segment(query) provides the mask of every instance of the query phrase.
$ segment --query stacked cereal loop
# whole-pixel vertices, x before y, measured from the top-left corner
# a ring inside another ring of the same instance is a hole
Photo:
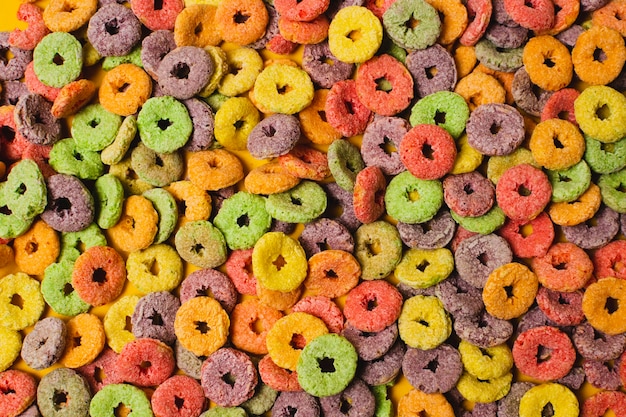
[[[0,417],[88,417],[402,416],[475,417],[603,416],[607,410],[626,417],[626,139],[625,0],[74,0],[10,1],[23,27],[0,34]]]

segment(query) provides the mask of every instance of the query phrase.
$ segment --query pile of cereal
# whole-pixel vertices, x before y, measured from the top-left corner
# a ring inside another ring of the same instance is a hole
[[[0,33],[0,410],[3,417],[218,416],[328,417],[419,416],[512,417],[626,415],[626,239],[626,45],[626,0],[132,0],[25,0],[16,13],[26,29]]]

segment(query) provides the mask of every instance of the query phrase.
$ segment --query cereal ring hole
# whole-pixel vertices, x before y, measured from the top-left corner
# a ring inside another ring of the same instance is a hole
[[[152,325],[159,326],[163,326],[164,322],[162,316],[155,310],[153,310],[153,314],[147,318],[151,321]]]
[[[10,304],[11,304],[21,309],[23,309],[24,301],[22,297],[19,294],[15,293],[17,294],[13,294]]]
[[[181,410],[183,408],[184,404],[184,398],[181,398],[177,396],[174,396],[174,404],[178,410]]]
[[[102,268],[97,268],[93,273],[92,277],[92,281],[101,284],[106,283],[107,281],[106,271]]]
[[[323,357],[321,358],[317,358],[317,361],[321,372],[326,373],[332,373],[336,371],[334,364],[334,359],[332,358],[327,357]]]
[[[191,69],[190,68],[188,64],[183,62],[178,62],[171,71],[170,74],[178,79],[188,79],[189,74]]]
[[[619,300],[611,297],[607,297],[604,308],[609,314],[613,314],[614,313],[620,308],[619,304]]]
[[[60,66],[62,66],[63,65],[65,60],[64,59],[59,53],[56,53],[52,61],[55,65]]]
[[[68,393],[65,391],[59,391],[55,390],[52,400],[54,404],[54,408],[58,411],[66,407],[68,402],[68,397],[67,399]]]
[[[69,282],[65,284],[63,288],[63,292],[65,297],[69,296],[74,290],[74,288],[71,283],[70,284]]]
[[[12,128],[8,126],[3,126],[1,127],[0,128],[0,138],[4,139],[7,142],[11,143],[14,141],[15,137],[15,130]]]
[[[542,345],[539,345],[537,349],[536,357],[537,363],[541,363],[546,362],[550,360],[552,356],[552,349],[549,348]]]
[[[597,47],[596,47],[593,53],[594,62],[595,61],[599,62],[601,63],[605,61],[607,57],[606,54],[601,48]]]
[[[229,372],[228,372],[222,376],[221,379],[227,384],[231,387],[235,387],[234,386],[236,383],[236,379],[234,375]]]
[[[79,347],[80,347],[82,342],[82,338],[81,336],[77,336],[72,339],[73,346],[74,348]]]
[[[446,113],[441,111],[437,110],[434,117],[435,124],[440,125],[442,125],[446,123]]]
[[[62,197],[63,198],[54,199],[52,202],[51,206],[52,210],[58,213],[60,213],[64,211],[70,210],[72,206],[70,201],[68,198]]]
[[[168,129],[172,124],[172,122],[168,119],[160,119],[157,123],[158,127],[162,130],[164,131]]]
[[[201,334],[205,334],[208,333],[211,329],[206,322],[200,321],[195,321],[194,323],[197,331],[198,330]]]
[[[131,409],[122,403],[114,409],[114,416],[117,417],[127,417],[132,411]]]
[[[596,109],[595,113],[599,120],[604,120],[610,117],[611,115],[611,111],[610,107],[606,104],[603,104],[602,106],[597,109]]]
[[[533,192],[522,184],[518,187],[518,189],[517,191],[520,196],[524,196],[526,197],[531,195],[532,193]]]
[[[126,316],[125,319],[125,325],[124,330],[132,333],[132,317],[128,316]]]
[[[154,9],[155,11],[162,10],[163,6],[163,0],[154,0]]]
[[[289,344],[292,348],[297,350],[301,350],[305,347],[306,343],[306,339],[300,334],[297,333],[293,334]]]
[[[382,252],[382,248],[380,242],[378,241],[374,241],[372,242],[366,243],[366,248],[367,252],[374,256],[379,254]]]
[[[280,271],[287,263],[283,256],[280,253],[277,258],[271,263],[276,267],[277,271]]]
[[[250,17],[250,15],[242,12],[243,11],[237,11],[233,17],[233,22],[237,24],[244,24]]]

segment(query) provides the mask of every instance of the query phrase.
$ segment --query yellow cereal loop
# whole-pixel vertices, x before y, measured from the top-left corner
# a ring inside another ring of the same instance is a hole
[[[214,46],[206,46],[205,49],[212,61],[214,70],[208,81],[206,86],[198,93],[198,95],[205,98],[211,95],[217,88],[222,79],[229,69],[226,54],[220,47]]]
[[[475,110],[475,108],[483,104],[494,103],[504,103],[506,96],[505,90],[496,78],[479,71],[473,71],[473,72],[459,80],[454,90],[454,92],[462,96],[466,101],[471,111]]]
[[[455,417],[453,408],[444,395],[440,393],[434,393],[430,394],[414,389],[413,389],[399,399],[398,406],[398,417],[420,417],[424,415],[442,417]]]
[[[107,230],[109,241],[115,246],[119,248],[123,251],[130,252],[147,248],[153,241],[158,228],[158,215],[151,202],[146,198],[141,196],[133,195],[125,200],[121,217],[117,224]]]
[[[399,335],[406,344],[411,347],[424,350],[432,349],[442,344],[451,335],[451,321],[446,312],[441,301],[437,297],[417,295],[405,301],[398,322]]]
[[[59,362],[69,368],[77,368],[92,362],[100,353],[104,347],[105,343],[105,334],[103,324],[97,316],[87,313],[75,316],[66,323],[67,332],[65,353]]]
[[[190,181],[185,180],[171,183],[166,189],[174,198],[177,202],[179,215],[179,226],[188,222],[208,219],[212,210],[210,195],[204,190],[194,184]]]
[[[257,242],[254,247],[252,255],[252,265],[254,272],[259,284],[271,290],[286,292],[292,291],[299,287],[306,277],[308,268],[308,265],[305,253],[298,241],[281,232],[270,232],[262,236]]]
[[[18,357],[20,353],[22,345],[22,339],[21,334],[17,331],[0,326],[0,372],[1,372],[9,368]]]
[[[383,31],[382,25],[380,21],[371,11],[364,7],[356,6],[350,6],[339,10],[334,19],[331,21],[328,32],[328,39],[329,47],[333,55],[341,61],[349,63],[362,63],[373,57],[376,52],[382,43]]]
[[[104,330],[106,337],[107,343],[111,349],[118,353],[121,352],[122,348],[129,342],[133,341],[135,337],[132,332],[128,327],[136,306],[140,298],[135,295],[130,295],[119,298],[109,309],[104,318]]]
[[[553,118],[538,123],[535,127],[529,142],[529,147],[536,162],[545,168],[551,170],[563,170],[573,166],[581,160],[584,154],[585,148],[585,142],[583,137],[579,130],[575,125],[568,121],[557,118]]]
[[[304,109],[312,102],[314,95],[314,89],[313,84],[307,72],[294,66],[279,64],[267,66],[258,76],[254,85],[255,98],[261,107],[265,108],[272,112],[288,114],[294,114]]]
[[[412,248],[405,252],[400,262],[393,273],[399,281],[408,285],[414,288],[425,288],[430,287],[447,278],[454,269],[454,259],[451,251],[446,248],[427,250]]]
[[[583,90],[578,98],[574,101],[574,109],[576,120],[581,130],[587,135],[603,143],[613,143],[623,138],[626,134],[626,97],[618,91],[610,87],[604,86],[592,86]]]
[[[458,348],[465,370],[478,379],[485,380],[501,377],[512,369],[514,363],[512,354],[510,349],[506,343],[488,348],[481,348],[470,343],[462,339]]]
[[[176,337],[185,348],[198,356],[208,356],[216,351],[226,343],[229,332],[230,320],[228,315],[221,306],[219,302],[210,297],[195,297],[183,303],[176,313],[174,325]]]
[[[167,244],[157,244],[142,250],[130,253],[126,262],[127,276],[128,280],[141,292],[146,294],[151,292],[170,291],[178,287],[183,277],[183,263],[177,251]]]
[[[449,174],[456,175],[471,172],[477,169],[481,164],[483,160],[483,155],[478,151],[469,145],[465,132],[461,137],[456,140],[457,154],[453,167]]]
[[[601,200],[601,194],[600,189],[596,184],[591,183],[588,189],[574,201],[568,202],[551,203],[548,210],[548,213],[553,223],[562,226],[574,226],[591,219],[600,208]]]
[[[525,148],[520,147],[510,154],[505,156],[492,156],[488,159],[487,170],[487,177],[495,184],[497,184],[499,179],[505,171],[512,167],[523,164],[529,164],[536,168],[541,168],[534,159],[531,151]]]
[[[263,69],[263,60],[257,51],[251,48],[243,47],[225,51],[226,59],[230,72],[224,74],[218,87],[218,92],[224,95],[233,97],[243,93],[251,89],[255,83],[255,81]]]
[[[561,384],[553,383],[547,383],[540,385],[534,386],[523,395],[519,404],[519,417],[539,417],[543,415],[543,410],[546,405],[551,404],[554,416],[579,416],[579,403],[575,394],[569,389]]]
[[[21,271],[17,273],[8,275],[0,279],[0,326],[17,331],[24,329],[36,323],[43,312],[45,304],[40,288],[39,282]]]
[[[328,333],[328,329],[322,320],[312,315],[301,312],[295,312],[281,318],[275,323],[267,334],[266,339],[266,344],[268,352],[273,362],[280,367],[295,371],[302,349],[311,341],[317,337]]]
[[[15,254],[15,262],[21,271],[30,275],[42,275],[47,267],[56,261],[60,251],[60,241],[57,232],[49,226],[42,220],[37,220],[26,233],[16,238],[13,243],[13,247]]]
[[[468,16],[466,6],[459,0],[427,0],[425,1],[436,9],[442,19],[441,31],[438,40],[438,42],[444,45],[452,44],[456,39],[460,37],[467,27],[468,21]]]
[[[258,110],[248,98],[242,97],[232,97],[223,103],[215,115],[214,137],[225,148],[231,150],[246,150],[247,139],[252,130],[260,122],[260,115]]]
[[[513,378],[513,374],[509,372],[499,377],[486,380],[482,380],[475,377],[465,371],[461,376],[456,387],[466,400],[476,402],[487,403],[494,402],[502,398],[509,392],[511,384]]]
[[[488,313],[497,318],[507,320],[518,317],[525,313],[533,303],[538,290],[538,279],[535,273],[523,264],[512,262],[497,268],[491,272],[484,286],[482,296],[485,307]]]
[[[176,18],[174,29],[174,38],[177,46],[193,46],[203,48],[207,46],[211,46],[218,45],[221,41],[219,34],[214,28],[215,23],[214,20],[217,7],[209,4],[196,4],[194,5],[189,5],[182,10]]]
[[[471,73],[476,66],[477,60],[475,53],[474,46],[467,46],[461,45],[457,47],[453,56],[454,58],[457,71],[457,75],[459,79],[464,77]]]

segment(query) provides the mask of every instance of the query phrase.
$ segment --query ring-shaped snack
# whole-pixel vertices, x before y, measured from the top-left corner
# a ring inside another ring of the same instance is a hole
[[[143,196],[131,195],[124,203],[121,217],[117,224],[107,230],[111,243],[126,252],[131,252],[144,249],[151,245],[156,235],[158,222],[158,215],[151,202]]]
[[[551,170],[561,170],[569,168],[576,164],[582,159],[585,149],[585,142],[583,137],[579,130],[575,125],[568,121],[555,118],[546,120],[541,122],[536,125],[532,133],[529,144],[530,149],[536,162],[545,168]]]
[[[437,284],[447,278],[454,271],[454,259],[451,251],[445,248],[426,250],[412,248],[405,252],[402,259],[394,271],[394,275],[400,282],[408,285],[414,288],[427,288]]]
[[[22,330],[36,323],[43,312],[45,305],[44,299],[40,291],[40,287],[39,282],[22,272],[6,275],[0,282],[0,319],[6,328],[17,331]]]
[[[170,30],[174,29],[177,15],[183,10],[185,5],[183,0],[163,0],[156,3],[152,0],[135,0],[131,5],[132,11],[147,28],[153,31],[166,30]]]
[[[552,203],[548,209],[548,213],[553,223],[562,226],[575,226],[591,219],[599,209],[602,202],[601,188],[592,182],[587,190],[576,199],[570,202]]]
[[[134,251],[130,253],[126,262],[127,278],[140,292],[145,293],[164,291],[171,291],[178,287],[183,278],[183,266],[181,258],[176,251],[170,246],[166,244],[156,244],[149,247],[143,250]]]
[[[222,40],[217,31],[212,29],[215,24],[215,16],[217,7],[213,5],[204,3],[198,4],[186,4],[186,7],[180,12],[176,18],[174,29],[174,38],[177,46],[194,46],[204,48],[208,46],[216,46]]]
[[[453,408],[444,395],[440,393],[436,393],[428,394],[413,388],[398,401],[398,415],[403,417],[416,416],[426,413],[440,417],[454,417],[455,415]]]
[[[197,356],[209,356],[226,343],[229,334],[230,320],[228,315],[217,300],[206,296],[202,296],[189,299],[181,305],[176,314],[174,325],[176,336],[183,347],[192,352]]]
[[[593,264],[586,252],[572,243],[565,242],[554,244],[543,257],[534,257],[531,265],[534,272],[536,273],[540,283],[547,288],[557,291],[571,292],[583,288],[592,275],[593,271]]]
[[[452,169],[456,156],[457,152],[455,143],[452,137],[444,128],[437,125],[425,124],[419,124],[411,129],[404,137],[400,147],[400,156],[403,163],[411,174],[419,179],[428,180],[434,180],[442,177]]]
[[[224,263],[227,258],[227,249],[224,237],[220,230],[214,226],[211,222],[204,220],[199,220],[186,223],[181,226],[176,233],[175,238],[175,242],[176,250],[182,259],[196,266],[203,268],[214,268]]]
[[[91,400],[90,388],[84,378],[74,370],[65,368],[58,368],[42,377],[37,389],[37,407],[42,415],[53,417],[58,417],[66,415],[87,416],[89,413],[89,404]],[[73,401],[67,401],[70,397]]]
[[[610,335],[615,335],[626,331],[626,289],[626,281],[616,278],[611,277],[604,278],[588,286],[583,296],[583,301],[582,308],[588,322],[596,329]]]
[[[258,76],[254,84],[254,93],[255,99],[261,107],[273,112],[288,114],[294,114],[304,109],[312,102],[314,94],[313,84],[308,74],[303,69],[289,65],[276,64],[266,67]]]
[[[139,388],[129,384],[110,384],[105,386],[93,396],[89,404],[89,411],[90,415],[97,415],[103,417],[113,417],[116,415],[115,410],[121,407],[132,410],[132,412],[141,415],[152,416],[153,414],[149,401],[145,393]]]
[[[254,299],[248,299],[236,305],[231,314],[230,336],[233,344],[237,348],[254,354],[261,355],[267,354],[266,338],[269,331],[278,320],[283,317],[283,313],[273,307],[265,305]]]
[[[44,10],[43,15],[43,20],[50,31],[57,32],[71,32],[75,31],[87,23],[91,17],[96,11],[98,7],[98,0],[51,0]]]
[[[370,166],[360,171],[357,175],[354,186],[353,199],[354,211],[357,219],[363,223],[370,223],[376,221],[385,211],[384,203],[386,184],[386,180],[381,170],[378,166]]]
[[[391,284],[383,280],[377,280],[373,281],[365,281],[360,284],[348,292],[343,312],[348,322],[360,331],[369,332],[378,332],[391,325],[396,321],[400,314],[403,299],[399,291]]]
[[[565,386],[557,383],[549,383],[535,386],[528,390],[521,398],[519,405],[520,415],[526,417],[539,417],[548,404],[552,407],[554,417],[561,417],[579,415],[579,403],[575,394]]]
[[[512,372],[506,373],[500,377],[484,380],[478,378],[465,371],[460,377],[456,387],[463,398],[476,403],[492,403],[504,397],[509,391],[513,376]]]
[[[333,55],[342,62],[351,63],[362,63],[373,57],[376,52],[379,48],[382,42],[383,29],[380,20],[370,11],[367,8],[358,6],[349,6],[339,10],[331,22],[328,31],[328,37],[329,47]],[[350,37],[354,33],[358,33],[359,36]]]
[[[313,99],[309,106],[299,112],[298,116],[302,132],[312,143],[325,145],[329,145],[334,141],[341,138],[342,135],[326,121],[325,111],[326,107],[326,101],[329,91],[324,89],[315,90]]]
[[[529,268],[522,264],[513,262],[501,266],[491,272],[484,286],[482,296],[485,307],[488,313],[497,318],[507,320],[517,317],[519,317],[527,311],[533,303],[538,290],[539,283],[536,275]]]
[[[576,352],[572,343],[566,333],[554,327],[544,325],[532,328],[521,333],[514,342],[512,352],[516,367],[525,375],[544,381],[556,380],[567,375],[573,366],[576,359]],[[549,352],[548,355],[541,352]]]
[[[152,81],[148,74],[141,68],[131,63],[124,63],[114,68],[107,72],[102,80],[99,90],[99,101],[104,108],[113,113],[123,116],[129,116],[135,114],[144,103],[150,98],[152,90]]]
[[[267,195],[285,192],[294,187],[300,182],[299,178],[290,174],[284,167],[277,162],[271,162],[252,169],[246,176],[244,182],[244,186],[247,191],[254,194],[263,194]]]
[[[298,241],[280,232],[269,232],[262,236],[256,243],[252,256],[252,267],[259,283],[264,287],[271,290],[286,292],[292,291],[299,287],[306,277],[308,267],[305,253]]]
[[[26,233],[16,238],[13,243],[14,257],[15,264],[19,267],[20,271],[30,275],[43,275],[46,268],[56,260],[60,252],[60,243],[59,238],[56,232],[42,220],[37,220]]]
[[[380,220],[375,222],[363,225],[358,228],[355,234],[355,257],[359,262],[361,266],[362,272],[361,278],[365,280],[374,280],[387,277],[395,268],[400,261],[402,256],[402,242],[398,230],[394,226],[384,221]]]
[[[268,12],[262,0],[233,0],[219,3],[215,15],[214,21],[216,25],[216,30],[223,40],[241,45],[246,45],[252,43],[262,37],[265,31],[269,18]]]
[[[583,32],[577,39],[572,52],[572,59],[575,71],[579,78],[587,84],[596,85],[605,85],[616,79],[619,75],[626,59],[626,48],[622,35],[616,30],[606,26],[594,26]],[[596,59],[596,55],[598,50],[602,51],[603,55],[603,59]]]
[[[575,116],[581,130],[587,135],[603,143],[611,143],[616,142],[626,136],[626,97],[616,90],[607,86],[590,86],[582,91],[579,97],[575,100],[574,105]]]
[[[82,300],[94,306],[100,306],[109,303],[118,297],[122,292],[126,278],[126,270],[123,258],[113,248],[106,246],[93,246],[80,255],[75,262],[74,269],[72,275],[72,285]]]
[[[224,147],[230,150],[245,150],[248,136],[260,120],[260,115],[258,110],[248,98],[244,97],[232,97],[223,103],[215,115],[215,124],[214,131],[215,139]]]
[[[393,41],[397,45],[405,49],[424,49],[434,44],[441,33],[441,23],[437,9],[424,0],[416,1],[400,0],[393,3],[387,10],[383,16],[383,23],[388,35]]]
[[[162,96],[160,97],[153,97],[146,100],[138,114],[137,123],[139,134],[144,144],[154,151],[164,153],[170,153],[180,148],[186,144],[193,130],[193,123],[186,108],[181,102],[170,96]]]
[[[540,214],[550,201],[552,193],[552,188],[547,175],[540,170],[528,164],[521,164],[513,167],[504,172],[497,184],[496,189],[496,197],[498,205],[509,218],[519,221],[528,221],[533,219]]]
[[[59,362],[68,368],[78,368],[92,362],[100,353],[104,347],[106,338],[102,321],[97,316],[87,313],[76,315],[66,323],[67,332],[65,353]]]
[[[523,51],[522,60],[528,74],[532,82],[536,85],[545,90],[554,91],[560,90],[570,84],[573,74],[573,68],[572,59],[569,51],[565,45],[552,36],[544,35],[531,38],[525,45]]]
[[[239,192],[224,200],[218,213],[213,220],[214,224],[224,235],[228,247],[232,250],[251,248],[270,228],[272,218],[266,210],[266,200],[257,195],[245,192]]]
[[[451,321],[441,302],[437,297],[417,295],[405,301],[400,315],[398,321],[398,328],[400,337],[408,346],[419,349],[425,350],[432,349],[440,345],[450,336],[452,329]]]
[[[319,252],[310,257],[308,261],[308,275],[304,282],[304,287],[315,295],[325,296],[329,298],[336,298],[346,294],[357,285],[361,272],[361,268],[358,262],[350,253],[344,251],[331,249]]]
[[[78,78],[82,69],[82,47],[79,41],[75,37],[68,33],[64,32],[53,32],[42,39],[33,52],[33,69],[38,79],[45,85],[52,87],[60,88]],[[61,57],[61,64],[57,64],[58,59],[57,56]]]
[[[137,304],[141,298],[135,295],[128,295],[119,298],[115,303],[110,306],[103,320],[103,324],[108,346],[115,352],[119,353],[126,344],[136,339],[131,330],[126,329],[127,322],[131,320]]]

